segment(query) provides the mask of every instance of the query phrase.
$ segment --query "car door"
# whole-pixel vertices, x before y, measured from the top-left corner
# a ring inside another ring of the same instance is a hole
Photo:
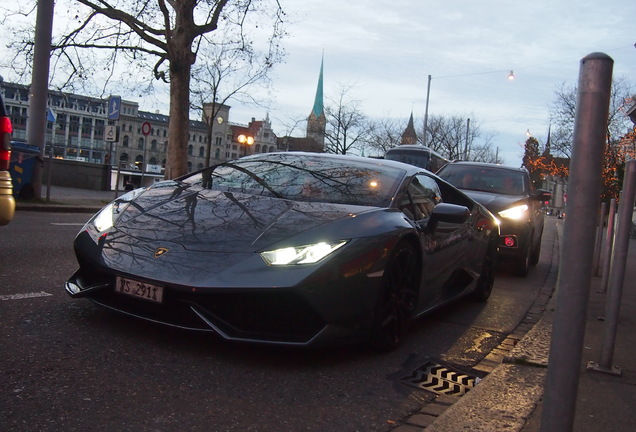
[[[434,230],[429,229],[429,221],[435,206],[443,201],[442,194],[436,180],[432,177],[422,173],[413,177],[399,200],[401,210],[417,227],[420,233],[420,241],[422,253],[422,278],[418,306],[418,311],[424,311],[449,298],[454,297],[454,290],[463,291],[462,282],[458,285],[453,283],[453,279],[457,277],[459,269],[463,267],[464,256],[463,251],[467,243],[467,224],[461,223],[439,222]]]

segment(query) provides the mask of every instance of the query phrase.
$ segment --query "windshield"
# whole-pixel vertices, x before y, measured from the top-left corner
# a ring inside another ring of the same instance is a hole
[[[522,171],[467,165],[447,165],[437,174],[441,177],[459,189],[481,191],[505,195],[520,195],[527,194],[529,185],[526,184],[526,177]]]
[[[399,183],[405,175],[405,171],[392,167],[380,166],[350,159],[315,157],[304,155],[279,154],[235,160],[208,168],[181,180],[186,183],[214,190],[245,193],[256,195],[264,195],[299,201],[336,203],[383,207],[388,207]]]
[[[386,160],[387,159],[401,162],[420,167],[426,169],[430,169],[430,160],[429,153],[425,151],[392,150],[388,150],[385,156]]]

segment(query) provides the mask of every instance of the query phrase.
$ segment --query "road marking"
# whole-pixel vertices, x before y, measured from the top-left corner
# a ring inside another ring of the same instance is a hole
[[[34,298],[52,296],[52,294],[47,293],[43,291],[37,293],[14,294],[12,295],[0,295],[0,301],[12,300],[16,300],[28,298]]]
[[[51,223],[51,225],[62,226],[83,226],[86,224],[84,223]]]

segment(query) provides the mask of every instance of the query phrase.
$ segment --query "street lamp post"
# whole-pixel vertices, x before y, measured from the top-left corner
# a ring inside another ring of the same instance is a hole
[[[427,84],[427,88],[425,108],[424,123],[424,132],[423,143],[425,147],[427,144],[428,117],[428,113],[430,94],[430,89],[432,77],[431,75],[428,75]],[[479,75],[493,73],[501,73],[501,71],[492,71],[490,72],[474,73],[459,75],[441,76],[435,78],[447,78],[467,76],[474,75]],[[512,70],[510,70],[508,76],[508,80],[514,80],[515,76]]]
[[[427,137],[428,115],[429,100],[430,94],[430,88],[432,76],[428,75],[427,89],[426,100],[425,109],[424,124],[424,128],[423,145],[426,146],[427,144]]]

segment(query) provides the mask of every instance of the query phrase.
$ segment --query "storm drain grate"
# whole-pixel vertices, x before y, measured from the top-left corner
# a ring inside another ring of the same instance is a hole
[[[439,394],[461,396],[465,394],[479,382],[480,378],[465,373],[431,361],[428,361],[421,366],[413,370],[411,374],[407,376],[403,376],[400,381],[410,386],[433,392]]]

